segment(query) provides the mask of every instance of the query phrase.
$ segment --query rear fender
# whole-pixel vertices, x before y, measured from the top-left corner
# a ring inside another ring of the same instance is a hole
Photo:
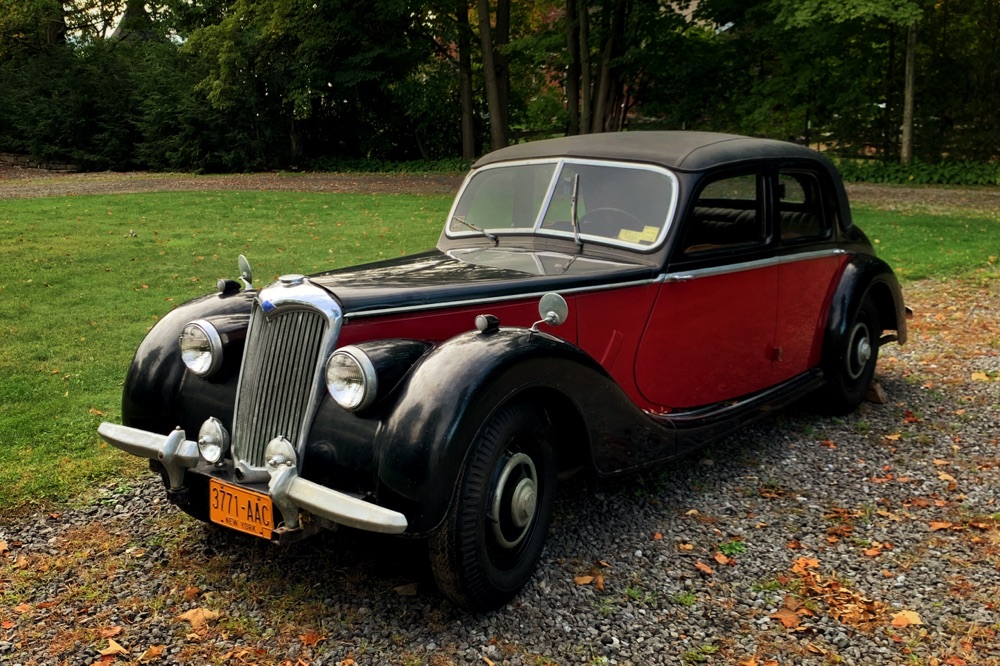
[[[878,310],[882,330],[895,330],[899,344],[905,343],[907,337],[905,308],[898,280],[890,267],[883,261],[871,255],[858,254],[854,256],[846,265],[830,305],[824,339],[823,355],[824,365],[840,362],[838,356],[842,353],[848,329],[866,298],[872,298]]]

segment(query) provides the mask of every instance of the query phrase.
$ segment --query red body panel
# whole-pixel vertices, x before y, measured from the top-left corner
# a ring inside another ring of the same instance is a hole
[[[834,277],[842,271],[849,255],[841,254],[811,258],[783,264],[779,267],[778,314],[775,336],[775,345],[780,351],[780,356],[773,364],[771,383],[778,383],[819,365],[826,321],[832,295],[838,282]]]
[[[701,276],[685,281],[667,282],[662,285],[635,359],[634,369],[637,385],[647,400],[667,408],[683,408],[709,404],[751,393],[769,386],[775,323],[777,312],[778,266],[767,266],[748,270]]]

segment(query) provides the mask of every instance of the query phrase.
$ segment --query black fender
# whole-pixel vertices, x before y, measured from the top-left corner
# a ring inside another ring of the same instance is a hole
[[[386,414],[376,437],[375,457],[378,504],[403,512],[408,518],[410,535],[427,534],[440,524],[447,512],[467,455],[481,428],[499,407],[513,399],[527,399],[543,408],[563,440],[557,443],[557,455],[572,455],[594,466],[600,474],[610,474],[642,466],[670,456],[674,433],[669,424],[659,423],[638,409],[596,361],[572,344],[547,334],[518,328],[465,333],[444,342],[425,355],[401,383],[394,405]]]
[[[122,396],[122,421],[124,425],[166,435],[177,426],[184,428],[190,437],[194,437],[203,422],[210,416],[217,416],[230,430],[240,366],[254,293],[244,291],[225,294],[210,294],[182,304],[161,318],[147,334],[135,353],[127,373]],[[223,366],[212,376],[204,379],[188,371],[180,355],[179,336],[185,325],[196,319],[207,319],[219,331],[223,344]]]
[[[822,356],[824,368],[840,363],[848,328],[866,298],[872,298],[878,310],[883,330],[895,330],[898,343],[903,344],[906,340],[906,314],[901,289],[897,278],[888,264],[873,255],[856,253],[846,264],[831,301],[825,331]]]

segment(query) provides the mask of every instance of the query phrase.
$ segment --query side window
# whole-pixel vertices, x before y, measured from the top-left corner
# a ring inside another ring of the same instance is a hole
[[[687,228],[683,236],[682,246],[685,256],[712,251],[754,247],[765,243],[767,239],[762,212],[762,178],[756,174],[746,174],[712,181],[703,188],[687,221]]]
[[[784,170],[778,173],[777,196],[777,208],[781,238],[783,242],[795,242],[801,240],[814,240],[824,238],[829,235],[829,226],[824,218],[820,183],[815,174],[803,171]]]

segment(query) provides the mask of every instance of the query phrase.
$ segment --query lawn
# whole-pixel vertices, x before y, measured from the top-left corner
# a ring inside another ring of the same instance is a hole
[[[237,277],[236,256],[242,252],[251,260],[258,285],[286,272],[304,273],[416,252],[433,246],[448,209],[449,196],[314,194],[278,192],[175,192],[157,194],[85,196],[0,201],[0,435],[0,511],[30,502],[57,503],[76,497],[90,485],[107,482],[139,470],[145,463],[101,444],[95,430],[102,420],[118,421],[121,384],[132,353],[146,331],[171,307],[211,290],[219,277]],[[904,279],[944,278],[997,273],[1000,220],[957,213],[947,216],[857,208],[855,218]]]

